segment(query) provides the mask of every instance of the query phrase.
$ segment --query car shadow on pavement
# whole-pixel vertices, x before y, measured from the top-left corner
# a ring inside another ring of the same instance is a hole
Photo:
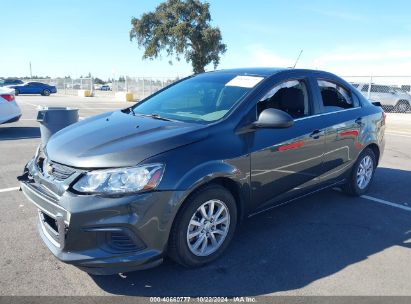
[[[39,138],[40,136],[40,131],[39,127],[0,127],[0,141],[3,140],[11,140],[26,139]]]
[[[411,182],[411,171],[401,170],[383,167],[378,167],[375,176],[373,180],[368,194],[378,198],[387,200],[391,202],[398,203],[411,203],[410,190]],[[411,207],[411,204],[408,206]]]
[[[254,296],[298,289],[318,280],[336,273],[345,268],[366,259],[370,256],[393,246],[401,246],[410,249],[411,227],[410,212],[374,203],[362,198],[354,198],[332,190],[328,190],[312,196],[247,219],[238,230],[226,253],[214,263],[198,269],[186,269],[168,260],[157,268],[112,276],[91,276],[97,285],[107,292],[114,294],[136,296]]]

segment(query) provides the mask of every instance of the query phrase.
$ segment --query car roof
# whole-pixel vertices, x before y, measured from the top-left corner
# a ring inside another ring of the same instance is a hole
[[[225,73],[241,75],[252,75],[269,76],[273,75],[281,71],[288,70],[285,68],[278,68],[272,67],[274,68],[264,67],[250,68],[252,67],[248,68],[242,68],[228,69],[216,70],[209,73],[225,74]]]
[[[301,69],[274,67],[250,67],[248,68],[244,68],[226,69],[218,70],[210,72],[211,73],[227,73],[241,75],[256,75],[266,77],[271,76],[278,73],[287,71],[304,72],[308,74],[320,74],[336,76],[331,73],[325,71],[308,69]]]

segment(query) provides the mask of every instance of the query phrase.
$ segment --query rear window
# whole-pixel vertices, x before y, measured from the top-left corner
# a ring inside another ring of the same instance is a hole
[[[330,112],[353,108],[354,104],[351,92],[346,89],[340,85],[336,83],[330,81],[322,80],[318,80],[318,84],[320,89],[321,94],[324,108],[326,112]]]
[[[381,85],[372,85],[371,88],[371,92],[383,93],[387,93],[390,92],[390,88],[389,86]]]

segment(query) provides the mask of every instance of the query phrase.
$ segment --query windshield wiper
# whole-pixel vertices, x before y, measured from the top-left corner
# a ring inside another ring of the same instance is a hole
[[[152,113],[154,114],[138,114],[142,116],[151,118],[159,120],[168,121],[172,121],[174,120],[163,117],[158,114]]]

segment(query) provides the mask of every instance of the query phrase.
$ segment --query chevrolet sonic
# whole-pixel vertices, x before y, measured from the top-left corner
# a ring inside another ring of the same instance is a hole
[[[128,108],[91,117],[61,130],[52,136],[44,148],[40,147],[19,178],[23,193],[38,209],[38,231],[46,245],[58,259],[94,274],[110,274],[148,268],[160,264],[166,256],[187,267],[201,266],[218,258],[227,248],[239,223],[245,218],[328,187],[340,187],[349,195],[361,195],[368,190],[384,148],[385,113],[380,107],[371,103],[346,81],[328,72],[297,69],[251,68],[216,71],[192,76],[171,85]]]

